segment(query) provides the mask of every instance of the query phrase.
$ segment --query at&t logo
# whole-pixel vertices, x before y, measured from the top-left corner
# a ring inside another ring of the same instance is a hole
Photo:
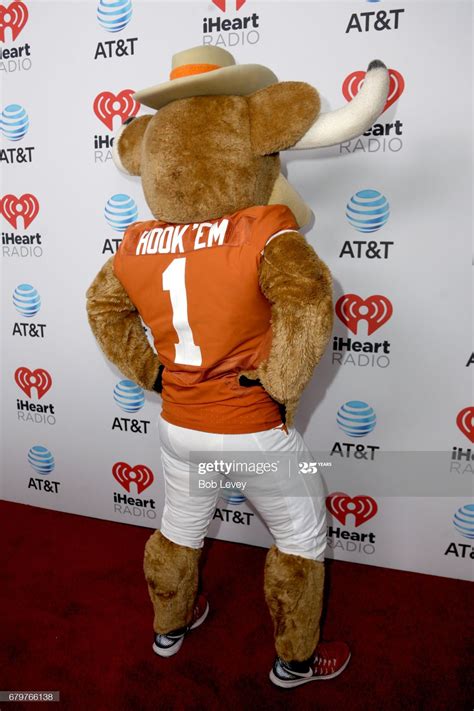
[[[103,246],[102,253],[110,253],[112,254],[116,252],[122,240],[124,231],[135,222],[138,220],[138,209],[134,199],[125,194],[115,194],[107,202],[104,211],[104,216],[108,226],[116,232],[120,234],[120,238],[106,238]]]
[[[251,15],[245,16],[237,16],[232,18],[223,18],[220,16],[203,18],[203,45],[214,45],[228,48],[237,46],[257,44],[260,40],[260,18],[256,12]],[[215,6],[223,13],[235,10],[237,13],[245,4],[247,0],[212,0]]]
[[[454,472],[460,474],[474,474],[474,453],[471,447],[467,447],[453,446],[452,451],[450,467],[450,472]],[[462,409],[456,416],[456,424],[461,433],[468,439],[471,444],[474,444],[474,406],[469,406]]]
[[[364,133],[364,137],[369,137],[366,142],[363,137],[340,143],[340,153],[352,153],[356,151],[361,151],[370,153],[383,152],[399,152],[403,147],[402,134],[403,136],[403,124],[399,119],[391,123],[375,123],[368,131]],[[402,96],[405,86],[405,81],[403,75],[395,69],[389,69],[390,82],[388,99],[384,108],[384,113]],[[365,71],[354,71],[345,78],[342,88],[342,93],[347,101],[351,101],[359,92],[363,84],[366,75]]]
[[[135,117],[138,113],[140,109],[140,105],[133,99],[134,89],[125,89],[115,94],[109,91],[104,91],[97,95],[93,103],[93,110],[96,116],[107,128],[110,133],[106,134],[96,134],[94,137],[94,159],[95,163],[105,163],[112,159],[112,153],[114,124],[116,129],[124,123],[128,118]]]
[[[114,512],[135,518],[140,517],[151,519],[156,519],[156,503],[152,498],[148,499],[142,499],[138,497],[154,482],[154,476],[152,470],[148,467],[142,464],[131,466],[125,462],[118,462],[112,466],[112,473],[114,478],[129,495],[127,495],[115,492],[113,496],[114,502]],[[136,491],[137,497],[131,496],[132,489]]]
[[[17,142],[22,140],[28,132],[29,126],[29,118],[25,109],[18,104],[9,104],[3,110],[0,117],[0,130],[4,138],[11,142]],[[14,148],[4,148],[0,149],[0,163],[13,164],[31,163],[34,149],[33,145],[28,147]]]
[[[352,438],[360,438],[365,437],[373,432],[377,423],[377,418],[374,410],[367,402],[356,400],[351,400],[342,405],[338,410],[336,419],[338,427],[348,436]],[[375,458],[375,454],[381,447],[373,445],[364,445],[347,442],[336,442],[331,451],[331,456],[336,455],[346,458],[352,457],[358,460],[368,460],[373,461]]]
[[[242,511],[236,511],[226,507],[225,508],[217,507],[214,513],[213,519],[218,519],[223,522],[231,523],[241,525],[250,526],[255,513]],[[242,504],[247,500],[245,496],[239,492],[223,491],[220,498],[229,506],[238,506]]]
[[[97,21],[101,28],[107,32],[112,33],[118,33],[125,29],[132,19],[133,9],[131,0],[99,0],[97,8]],[[138,40],[137,36],[131,38],[102,41],[98,43],[95,52],[94,59],[103,58],[119,57],[118,58],[131,56],[135,54],[135,45]]]
[[[41,475],[40,477],[30,477],[27,488],[48,493],[59,494],[60,482],[43,478],[50,474],[55,469],[55,462],[54,457],[49,449],[42,445],[34,445],[29,451],[27,456],[28,462],[35,472]]]
[[[474,504],[470,503],[461,507],[454,513],[453,520],[453,525],[455,530],[459,535],[468,540],[474,540]],[[451,542],[443,555],[452,555],[458,558],[468,559],[471,563],[474,558],[474,546],[466,543]]]
[[[393,306],[389,299],[382,295],[373,295],[364,299],[356,294],[345,294],[337,301],[335,309],[338,318],[354,335],[358,335],[362,323],[366,323],[367,335],[370,336],[387,323],[393,315]],[[391,345],[389,341],[378,342],[354,340],[350,338],[344,338],[340,336],[334,336],[333,343],[332,363],[340,365],[351,365],[363,367],[367,366],[385,368],[391,364],[389,357]]]
[[[136,413],[144,407],[145,403],[145,395],[143,389],[131,380],[121,380],[114,388],[113,396],[116,403],[124,412],[132,414]],[[125,417],[115,417],[112,426],[112,430],[118,430],[122,432],[145,434],[149,432],[150,421],[141,419],[133,419]]]
[[[329,512],[343,527],[350,521],[354,522],[355,529],[366,523],[378,513],[378,505],[372,497],[365,495],[359,495],[352,497],[343,492],[335,492],[326,498],[326,506]],[[328,525],[327,537],[329,547],[334,550],[338,549],[350,553],[358,552],[368,555],[375,553],[375,533],[371,533],[344,530],[339,526]]]
[[[48,371],[42,368],[31,370],[24,366],[20,366],[15,372],[14,379],[19,388],[25,393],[29,400],[17,398],[17,414],[18,420],[27,422],[43,424],[55,425],[56,421],[54,404],[39,403],[52,386],[52,378]],[[38,402],[30,402],[35,395]]]
[[[38,215],[40,206],[37,198],[29,192],[18,197],[9,193],[0,199],[0,213],[7,222],[14,228],[15,232],[2,232],[2,253],[4,257],[41,257],[43,253],[42,244],[42,237],[40,233],[32,234],[18,234],[16,231],[19,227],[21,223],[26,231]]]
[[[401,20],[400,16],[405,12],[405,9],[391,9],[389,10],[369,11],[354,13],[351,16],[345,30],[346,34],[352,31],[356,31],[360,33],[373,30],[378,32],[382,31],[399,29]],[[378,2],[378,0],[369,0],[369,2]]]
[[[390,216],[390,206],[386,197],[377,190],[365,189],[353,194],[346,207],[346,216],[349,224],[357,231],[363,235],[370,235],[378,231],[385,226]],[[391,241],[367,241],[363,238],[345,241],[339,257],[361,258],[365,256],[369,259],[388,259],[390,247],[395,243]]]
[[[32,318],[37,315],[41,307],[41,297],[35,287],[29,284],[21,283],[15,289],[12,297],[13,305],[18,313],[27,318]],[[22,322],[14,324],[12,335],[26,336],[43,338],[46,326],[46,324],[41,324]]]
[[[6,6],[0,4],[0,42],[5,43],[10,38],[14,43],[27,23],[28,19],[28,8],[24,2],[15,1]],[[31,56],[31,49],[30,44],[26,43],[22,45],[14,45],[10,47],[0,47],[0,71],[6,72],[27,71],[32,67]]]

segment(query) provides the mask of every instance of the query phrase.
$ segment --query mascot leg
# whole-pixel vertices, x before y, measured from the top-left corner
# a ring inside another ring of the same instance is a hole
[[[266,559],[264,584],[266,601],[274,624],[275,644],[278,657],[289,662],[304,662],[312,656],[319,640],[319,625],[322,607],[324,580],[324,563],[319,561],[281,552],[274,545],[269,551]]]
[[[158,529],[148,540],[145,547],[144,570],[150,596],[154,610],[154,631],[158,634],[163,634],[187,626],[192,620],[198,585],[198,566],[201,550],[179,545],[167,539]]]

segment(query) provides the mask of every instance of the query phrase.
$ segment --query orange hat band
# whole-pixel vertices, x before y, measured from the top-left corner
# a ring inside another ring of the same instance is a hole
[[[200,64],[188,64],[177,67],[171,71],[170,75],[170,79],[172,80],[181,78],[200,74],[212,71],[222,68],[220,65],[202,63]]]

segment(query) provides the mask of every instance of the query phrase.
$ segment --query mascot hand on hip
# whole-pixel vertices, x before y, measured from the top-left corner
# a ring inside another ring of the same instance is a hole
[[[388,73],[383,62],[371,62],[361,91],[344,109],[322,114],[317,90],[302,82],[280,82],[270,69],[257,65],[237,65],[229,52],[208,45],[175,54],[170,81],[136,93],[136,101],[157,111],[132,120],[121,128],[114,142],[114,162],[127,174],[141,177],[145,198],[155,219],[130,225],[115,256],[107,261],[87,292],[90,327],[107,357],[129,378],[146,389],[161,392],[163,405],[159,425],[161,452],[166,493],[161,528],[150,537],[145,548],[144,570],[154,611],[154,651],[163,658],[176,654],[188,633],[203,622],[209,609],[206,598],[198,592],[198,562],[219,494],[214,488],[197,491],[198,463],[210,464],[226,452],[251,454],[260,459],[283,455],[312,457],[292,423],[300,397],[324,351],[332,330],[332,288],[329,270],[298,230],[308,219],[309,210],[280,172],[279,151],[332,146],[366,132],[383,110],[388,92]],[[277,686],[290,687],[341,673],[351,655],[345,643],[318,641],[323,592],[326,531],[323,487],[317,475],[299,483],[305,490],[297,496],[283,496],[277,474],[263,492],[250,484],[246,494],[269,528],[276,544],[268,551],[264,578],[265,596],[274,626],[276,657],[269,677]],[[157,353],[145,336],[142,321],[151,329]]]

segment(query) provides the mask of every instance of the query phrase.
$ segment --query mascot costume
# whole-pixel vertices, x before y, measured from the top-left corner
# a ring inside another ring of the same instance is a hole
[[[370,63],[361,92],[342,109],[322,114],[317,90],[302,82],[280,82],[271,70],[261,65],[237,65],[232,55],[219,47],[202,46],[174,55],[170,81],[136,93],[135,100],[157,112],[130,120],[122,126],[114,142],[114,161],[124,173],[141,177],[144,194],[154,220],[135,223],[127,229],[116,255],[105,264],[87,292],[89,323],[102,350],[127,378],[163,396],[159,429],[165,489],[165,503],[160,530],[152,534],[145,547],[144,570],[154,611],[154,652],[165,658],[177,653],[186,635],[204,621],[209,608],[205,597],[197,593],[199,555],[220,494],[212,489],[198,495],[191,488],[196,472],[191,452],[211,461],[223,452],[288,453],[311,457],[293,423],[299,399],[325,349],[332,330],[333,307],[330,271],[297,229],[308,221],[309,209],[280,172],[279,151],[331,146],[363,134],[383,111],[389,86],[388,71],[380,60]],[[344,642],[319,642],[326,540],[324,494],[319,477],[313,476],[304,496],[249,496],[275,539],[267,555],[264,574],[265,597],[274,626],[276,657],[269,676],[274,684],[286,688],[339,675],[351,655]],[[150,346],[142,322],[152,331],[156,351]]]

